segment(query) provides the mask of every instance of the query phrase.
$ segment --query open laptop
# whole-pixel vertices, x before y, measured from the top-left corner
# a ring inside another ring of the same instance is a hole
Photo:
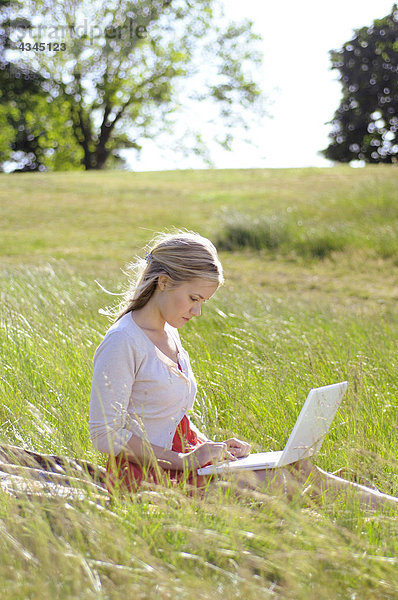
[[[198,469],[197,474],[204,475],[230,470],[243,469],[259,470],[280,467],[314,455],[318,452],[340,404],[349,382],[342,382],[318,388],[311,389],[299,415],[283,451],[264,452],[250,454],[249,456],[232,461],[209,465]]]

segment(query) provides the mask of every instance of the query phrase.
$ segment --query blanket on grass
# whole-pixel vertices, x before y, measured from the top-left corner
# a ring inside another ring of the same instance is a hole
[[[105,484],[106,470],[102,467],[83,460],[77,460],[67,457],[39,453],[11,445],[0,445],[0,490],[16,497],[60,497],[69,500],[91,497],[95,500],[109,497]]]

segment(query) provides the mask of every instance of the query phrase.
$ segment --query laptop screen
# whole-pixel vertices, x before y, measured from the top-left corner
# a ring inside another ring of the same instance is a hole
[[[317,388],[310,391],[288,440],[277,466],[282,466],[311,456],[317,453],[330,426],[348,386],[348,382],[344,381],[339,383]]]

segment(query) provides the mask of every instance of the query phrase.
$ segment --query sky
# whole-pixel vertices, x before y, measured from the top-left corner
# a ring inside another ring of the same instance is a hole
[[[330,69],[329,51],[340,47],[352,37],[354,29],[371,25],[374,19],[381,18],[390,13],[394,0],[335,0],[331,3],[314,0],[286,0],[278,2],[263,0],[224,0],[225,14],[233,20],[248,18],[254,21],[253,31],[262,35],[263,40],[260,46],[264,55],[264,64],[256,77],[267,99],[267,116],[245,133],[256,145],[247,144],[237,136],[230,153],[214,144],[209,147],[215,168],[279,168],[312,166],[319,167],[331,166],[331,162],[318,155],[318,151],[328,146],[328,134],[332,126],[326,124],[333,116],[340,103],[341,87],[337,80],[339,73]],[[134,151],[126,151],[130,168],[136,171],[150,171],[176,169],[207,168],[203,161],[192,155],[183,157],[168,150],[167,138],[159,138],[155,141],[145,141],[139,158]],[[185,109],[180,122],[198,119],[196,109],[192,106]],[[211,136],[215,131],[204,131],[204,137]]]

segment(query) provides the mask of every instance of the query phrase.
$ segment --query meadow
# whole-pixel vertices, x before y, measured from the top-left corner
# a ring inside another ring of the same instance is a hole
[[[111,322],[98,311],[116,304],[119,298],[103,292],[121,293],[127,285],[126,266],[158,231],[187,228],[210,238],[218,248],[226,280],[198,317],[179,330],[198,383],[198,397],[191,419],[210,437],[219,440],[234,436],[251,441],[254,451],[282,449],[310,388],[347,379],[351,385],[315,462],[325,470],[347,469],[347,477],[363,477],[384,492],[398,496],[398,386],[396,341],[398,332],[398,169],[381,165],[355,169],[345,166],[323,169],[174,171],[149,173],[105,172],[0,175],[0,291],[1,305],[0,444],[12,444],[40,452],[82,458],[104,466],[106,459],[92,448],[87,428],[93,353]],[[0,491],[0,579],[3,598],[173,598],[394,599],[398,597],[398,512],[362,510],[354,494],[314,501],[304,494],[289,503],[281,496],[258,492],[239,496],[215,488],[203,499],[191,498],[181,490],[145,488],[129,501],[117,497],[110,505],[90,496],[73,501],[60,498],[16,497]]]

